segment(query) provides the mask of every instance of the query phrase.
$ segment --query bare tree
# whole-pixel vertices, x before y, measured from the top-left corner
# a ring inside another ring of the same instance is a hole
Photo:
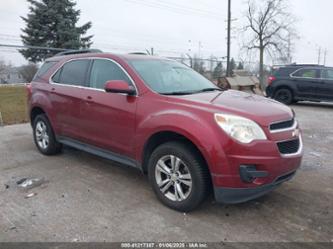
[[[7,67],[4,61],[0,60],[0,75],[4,70],[5,72],[6,67]]]
[[[26,65],[20,67],[19,72],[22,77],[27,83],[31,82],[38,69],[38,68],[35,63],[30,63]]]
[[[296,33],[293,25],[296,19],[288,11],[288,6],[286,0],[248,0],[248,8],[246,14],[246,18],[247,22],[244,28],[245,33],[249,39],[245,41],[244,46],[248,51],[254,50],[259,52],[259,71],[261,88],[264,88],[264,64],[265,52],[273,58],[276,57],[281,58],[291,53],[291,48],[290,46],[292,37],[296,37]]]
[[[7,66],[6,63],[2,60],[0,58],[0,84],[2,84],[6,83],[6,80],[7,76],[6,72],[8,68],[8,64]]]

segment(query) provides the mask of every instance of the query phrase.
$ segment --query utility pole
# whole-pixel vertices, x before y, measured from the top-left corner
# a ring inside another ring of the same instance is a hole
[[[321,47],[319,47],[318,56],[318,65],[320,65],[321,57]]]
[[[230,57],[231,41],[231,0],[228,0],[228,25],[227,46],[227,77],[229,77],[231,76],[230,63]]]
[[[198,46],[198,57],[201,58],[201,53],[202,43],[203,42],[199,41]]]
[[[326,48],[325,50],[324,55],[324,66],[326,66],[326,64],[327,52],[328,52]]]
[[[153,56],[154,54],[154,48],[152,46],[150,54]]]
[[[288,37],[288,46],[287,57],[288,63],[292,64],[290,63],[292,63],[291,50],[292,45],[291,42],[291,36],[289,32]]]

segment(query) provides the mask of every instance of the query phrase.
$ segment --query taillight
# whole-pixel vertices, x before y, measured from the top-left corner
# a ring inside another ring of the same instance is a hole
[[[268,79],[268,83],[267,81],[268,85],[271,85],[273,82],[274,80],[275,82],[276,78],[275,76],[269,76]]]
[[[26,84],[26,90],[29,97],[30,97],[32,92],[32,88],[31,84]]]

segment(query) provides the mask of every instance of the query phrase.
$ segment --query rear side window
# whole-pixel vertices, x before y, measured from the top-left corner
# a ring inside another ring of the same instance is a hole
[[[104,89],[105,85],[106,82],[110,80],[123,80],[127,82],[128,84],[132,84],[130,80],[124,71],[115,63],[111,61],[102,59],[96,59],[98,60],[94,60],[91,72],[90,79],[90,87],[100,89]]]
[[[325,69],[327,70],[323,70],[322,73],[322,78],[325,79],[333,80],[333,69]]]
[[[45,62],[37,72],[33,79],[34,80],[35,80],[41,77],[47,73],[51,67],[52,67],[58,62],[54,61],[49,61]]]
[[[319,74],[319,70],[315,69],[301,69],[297,71],[293,74],[294,77],[311,78],[317,78],[319,77],[318,72]]]
[[[86,76],[88,69],[90,61],[91,60],[74,60],[76,61],[71,61],[67,63],[53,76],[52,80],[57,83],[72,85],[82,86],[86,85]]]
[[[280,67],[278,68],[273,68],[272,73],[274,76],[279,77],[289,77],[290,75],[291,74],[296,71],[296,69],[291,67]]]

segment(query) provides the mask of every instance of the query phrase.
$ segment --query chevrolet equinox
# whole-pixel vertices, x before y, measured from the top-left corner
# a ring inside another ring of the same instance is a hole
[[[232,90],[224,91],[190,68],[173,60],[143,55],[118,55],[103,53],[71,53],[59,55],[46,60],[28,87],[29,111],[35,144],[40,152],[45,155],[54,155],[61,152],[62,144],[139,169],[146,174],[158,199],[167,206],[176,210],[185,212],[194,210],[212,191],[218,203],[236,204],[257,198],[271,191],[294,176],[300,165],[303,153],[302,136],[293,111],[288,107],[275,101],[263,97]]]

